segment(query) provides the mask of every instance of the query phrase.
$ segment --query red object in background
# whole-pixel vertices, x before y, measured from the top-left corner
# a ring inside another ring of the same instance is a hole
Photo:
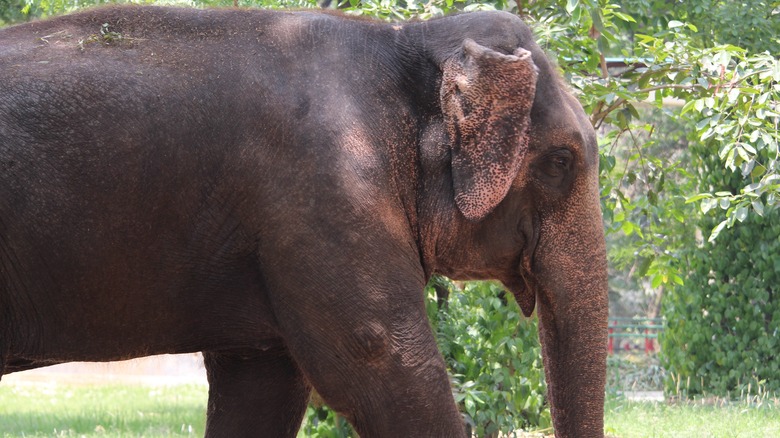
[[[614,354],[614,338],[611,336],[614,332],[614,328],[611,327],[617,324],[617,321],[613,320],[614,321],[610,321],[610,328],[608,330],[609,335],[608,340],[608,354],[610,355]]]

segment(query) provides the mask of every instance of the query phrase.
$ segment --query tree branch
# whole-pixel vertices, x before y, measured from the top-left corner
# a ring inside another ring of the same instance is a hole
[[[608,115],[613,111],[627,103],[629,99],[619,98],[605,109],[598,112],[591,116],[591,122],[594,127],[598,128],[606,117]],[[664,84],[638,90],[632,93],[641,94],[667,89],[682,89],[692,91],[701,86],[695,85],[669,84]],[[600,110],[601,106],[598,107]]]

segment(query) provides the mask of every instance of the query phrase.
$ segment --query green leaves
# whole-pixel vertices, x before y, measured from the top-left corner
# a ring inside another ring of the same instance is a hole
[[[653,257],[655,264],[668,262],[663,273],[652,276],[650,286],[677,285],[675,278],[685,277],[677,258],[660,256],[678,253],[687,246],[695,245],[696,221],[700,215],[717,215],[719,225],[708,230],[707,241],[714,241],[723,229],[746,222],[752,213],[760,216],[775,205],[780,186],[773,181],[777,176],[780,87],[774,78],[778,60],[765,53],[756,55],[732,44],[702,47],[695,37],[698,27],[681,19],[669,19],[653,33],[633,35],[635,44],[621,52],[627,67],[606,71],[603,67],[607,49],[593,41],[602,37],[591,29],[605,29],[611,38],[625,29],[626,13],[603,1],[597,6],[580,1],[567,1],[567,11],[570,15],[568,39],[551,37],[549,44],[568,61],[563,68],[602,137],[600,162],[602,208],[610,241],[610,261],[618,268],[627,268],[642,258]],[[715,193],[692,150],[715,149],[723,170],[739,172],[743,179],[727,192]],[[662,114],[672,117],[681,127],[676,140],[667,134]],[[590,20],[583,20],[577,9],[588,8]]]
[[[744,218],[744,224],[729,229],[724,221],[718,222],[711,217],[702,219],[701,226],[718,236],[712,243],[699,247],[689,248],[684,254],[690,272],[685,284],[666,293],[664,298],[663,313],[669,323],[660,338],[663,363],[672,377],[666,384],[668,390],[676,391],[680,388],[689,395],[705,392],[715,395],[736,396],[752,387],[754,394],[759,384],[762,391],[780,391],[780,381],[776,380],[778,355],[777,346],[780,341],[780,301],[778,297],[780,272],[780,210],[763,210],[764,216],[747,214],[740,206],[733,216]]]
[[[668,26],[671,30],[672,29],[684,26],[685,24],[685,23],[675,20],[671,20],[670,22],[669,20]]]
[[[549,427],[551,423],[549,410],[545,402],[546,387],[542,367],[537,320],[522,317],[511,293],[507,293],[499,284],[491,282],[469,282],[461,289],[442,277],[434,277],[439,284],[447,283],[451,294],[448,306],[440,309],[432,304],[435,295],[432,288],[428,289],[428,312],[442,352],[449,367],[455,399],[477,436],[485,436],[499,431],[506,434],[523,429]]]
[[[729,202],[738,204],[733,210],[729,209],[725,226],[730,226],[736,221],[743,222],[751,210],[763,215],[763,202],[752,198],[768,198],[772,194],[772,206],[777,196],[778,186],[766,182],[777,177],[776,155],[777,145],[780,140],[777,127],[778,114],[776,109],[780,100],[780,88],[774,79],[774,69],[778,61],[765,54],[751,56],[741,48],[725,45],[701,52],[698,71],[710,75],[708,81],[716,85],[700,91],[698,97],[689,100],[683,108],[682,114],[700,118],[696,128],[702,142],[720,145],[718,153],[727,168],[733,171],[739,170],[745,179],[744,185],[736,190],[741,193],[729,197]],[[702,205],[704,212],[710,210]]]
[[[713,229],[708,240],[710,243],[714,242],[728,223],[728,220],[723,220],[714,228]]]

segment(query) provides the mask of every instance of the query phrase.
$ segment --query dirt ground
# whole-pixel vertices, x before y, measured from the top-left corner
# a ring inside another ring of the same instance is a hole
[[[98,363],[77,362],[58,365],[2,376],[2,382],[50,382],[96,384],[125,383],[158,384],[207,384],[205,371],[200,353],[189,354],[153,356],[125,361]],[[628,391],[623,394],[627,399],[637,401],[664,401],[663,391]]]

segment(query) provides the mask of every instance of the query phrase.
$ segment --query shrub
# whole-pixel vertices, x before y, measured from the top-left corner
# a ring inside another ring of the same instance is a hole
[[[649,355],[642,353],[638,354],[616,354],[608,356],[607,361],[607,393],[620,393],[626,391],[657,391],[662,389],[666,373],[663,367],[661,367],[659,359],[657,355]]]
[[[689,394],[738,395],[751,388],[775,392],[780,391],[780,263],[780,211],[773,209],[741,217],[741,225],[733,228],[721,228],[717,239],[684,252],[684,257],[689,273],[684,285],[671,290],[665,297],[663,310],[668,326],[660,338],[664,364],[669,372],[665,387],[672,392],[683,390]],[[741,175],[718,166],[706,150],[695,151],[701,159],[700,166],[706,182],[714,190],[735,191]],[[711,214],[703,217],[698,224],[704,233],[718,227],[718,220]],[[726,209],[728,203],[716,206]]]
[[[494,436],[499,431],[504,434],[527,428],[546,428],[551,426],[550,415],[545,396],[546,392],[536,317],[529,319],[522,316],[512,294],[505,291],[499,284],[492,282],[468,282],[462,290],[449,283],[451,295],[447,305],[438,308],[432,286],[428,287],[429,303],[429,316],[437,335],[438,344],[450,370],[455,398],[468,424],[478,436]],[[435,282],[449,282],[439,277]]]

